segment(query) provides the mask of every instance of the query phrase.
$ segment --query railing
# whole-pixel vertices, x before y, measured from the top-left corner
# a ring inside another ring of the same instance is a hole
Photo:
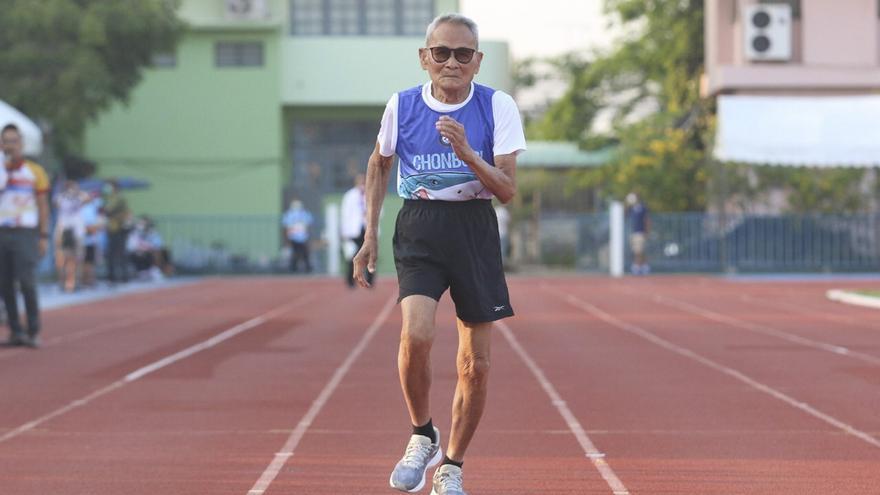
[[[282,268],[284,262],[280,239],[281,228],[280,217],[276,215],[241,215],[205,216],[167,215],[154,217],[157,227],[165,243],[172,251],[173,262],[180,271],[194,273],[265,272],[277,271]]]
[[[880,270],[880,214],[837,215],[729,216],[723,219],[719,216],[699,213],[656,213],[651,216],[653,227],[646,246],[646,254],[653,270],[663,272],[844,272]],[[537,259],[530,261],[588,271],[608,272],[608,214],[567,214],[545,215],[535,224],[519,226],[522,237],[538,237],[531,243],[539,246]],[[631,255],[627,251],[627,266],[631,261]]]
[[[718,216],[699,213],[653,213],[651,217],[653,226],[645,247],[648,260],[654,272],[847,272],[880,270],[880,215],[829,215],[729,216],[723,220]],[[155,217],[156,223],[179,271],[187,273],[261,273],[287,271],[287,254],[282,247],[280,217],[276,215],[244,215],[192,216],[169,215]],[[513,262],[534,263],[586,272],[608,273],[609,246],[609,221],[607,212],[582,214],[550,214],[541,216],[537,221],[521,221],[512,226]],[[312,258],[315,271],[321,273],[326,270],[327,251],[317,227],[313,231]],[[627,243],[626,267],[632,263]],[[51,271],[48,261],[44,271]]]

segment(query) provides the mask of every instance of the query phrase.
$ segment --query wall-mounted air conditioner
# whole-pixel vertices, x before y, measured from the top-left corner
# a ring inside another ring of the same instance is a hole
[[[748,61],[789,61],[792,57],[792,7],[787,4],[760,4],[750,6],[745,9],[743,18],[744,30],[744,52]]]
[[[232,20],[262,20],[268,18],[268,10],[266,0],[225,0],[225,8],[226,18]]]

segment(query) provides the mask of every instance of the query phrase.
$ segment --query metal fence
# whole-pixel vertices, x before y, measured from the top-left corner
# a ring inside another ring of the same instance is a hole
[[[845,215],[721,216],[698,213],[655,213],[651,216],[653,227],[645,250],[654,272],[859,272],[880,270],[880,214]],[[229,216],[173,216],[156,216],[156,223],[167,245],[171,247],[175,265],[183,272],[197,273],[272,272],[286,270],[287,255],[280,243],[280,218],[276,215]],[[535,221],[521,222],[514,226],[514,257],[523,262],[590,272],[607,272],[609,255],[609,218],[607,212],[578,214],[545,214]],[[312,260],[317,272],[325,271],[327,259],[326,249],[316,231],[313,244]],[[627,251],[626,264],[632,259]]]
[[[190,273],[270,272],[283,269],[285,254],[280,245],[280,217],[276,215],[236,215],[208,216],[164,215],[155,217],[156,224],[165,244],[171,249],[174,265],[180,271]]]
[[[880,214],[841,215],[725,216],[696,213],[654,213],[652,217],[653,228],[647,242],[646,253],[653,271],[665,272],[840,272],[873,271],[880,269]],[[521,246],[538,246],[524,257],[526,261],[587,271],[607,272],[608,268],[609,221],[607,213],[544,215],[536,222],[518,226],[518,233],[523,239]],[[631,254],[627,252],[627,267],[631,261]]]

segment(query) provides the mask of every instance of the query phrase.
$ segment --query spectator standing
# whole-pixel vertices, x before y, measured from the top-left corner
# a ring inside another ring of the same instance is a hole
[[[282,224],[285,230],[286,238],[292,249],[292,254],[290,262],[290,268],[291,272],[297,273],[299,270],[300,261],[304,266],[305,273],[310,273],[312,269],[309,250],[310,228],[314,221],[312,214],[304,208],[303,204],[299,199],[295,199],[290,202],[290,207],[283,216],[282,220]]]
[[[633,263],[630,269],[634,275],[647,275],[650,271],[650,266],[648,265],[645,253],[647,238],[651,230],[651,221],[648,208],[634,191],[626,196],[626,201],[629,211],[630,222],[632,229],[630,236],[630,245],[633,257]]]
[[[106,218],[106,228],[108,239],[106,258],[109,279],[111,284],[128,281],[128,266],[126,258],[126,241],[129,230],[128,225],[132,217],[126,200],[120,192],[119,184],[115,181],[111,181],[108,186],[108,190],[104,203],[104,214]]]
[[[90,195],[80,189],[78,183],[73,180],[66,180],[62,191],[55,197],[54,202],[57,213],[54,236],[54,240],[56,264],[59,280],[65,292],[75,292],[80,261],[83,259],[86,228],[82,212],[83,208],[91,199]]]
[[[101,212],[102,200],[96,195],[82,208],[81,213],[85,227],[83,267],[82,274],[82,282],[84,287],[93,287],[96,283],[96,265],[101,237],[105,226],[105,220]]]
[[[342,199],[341,210],[340,234],[342,239],[343,253],[347,263],[346,282],[350,288],[354,288],[355,284],[353,258],[360,249],[364,242],[366,222],[365,184],[366,178],[364,174],[356,174],[354,186],[346,192]],[[372,288],[374,275],[372,272],[366,271],[366,279]]]
[[[8,345],[39,347],[40,317],[35,273],[38,260],[47,253],[49,232],[49,181],[44,169],[39,165],[24,158],[22,136],[16,125],[8,124],[0,132],[0,145],[6,158],[3,166],[5,179],[0,178],[4,186],[0,196],[0,291],[6,310],[8,324],[11,332]],[[27,331],[23,328],[18,312],[16,284],[20,287],[25,303]]]

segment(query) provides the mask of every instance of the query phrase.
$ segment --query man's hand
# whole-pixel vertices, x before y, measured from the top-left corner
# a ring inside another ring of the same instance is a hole
[[[38,247],[40,257],[41,257],[45,256],[48,251],[48,239],[44,237],[40,237]]]
[[[378,248],[376,238],[366,238],[360,250],[355,256],[353,260],[353,265],[354,277],[360,287],[369,288],[370,286],[365,277],[365,269],[371,273],[375,273]]]
[[[471,163],[474,152],[468,142],[464,126],[451,117],[444,115],[439,118],[435,125],[441,136],[448,139],[457,157],[461,160],[467,163]]]

